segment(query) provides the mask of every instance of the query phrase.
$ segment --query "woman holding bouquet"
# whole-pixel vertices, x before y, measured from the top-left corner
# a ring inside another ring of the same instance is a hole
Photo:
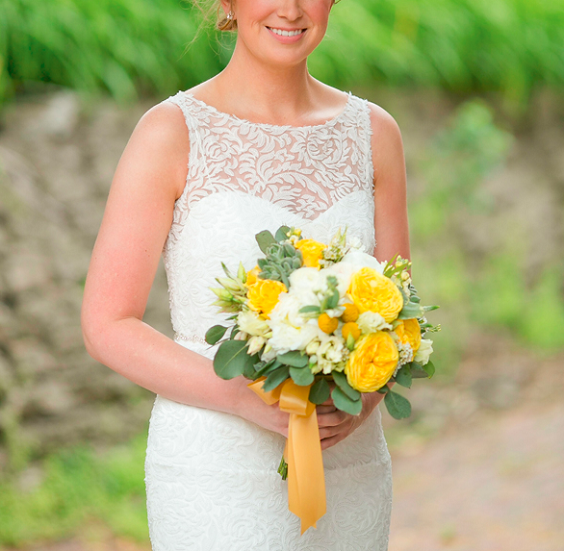
[[[382,394],[364,394],[362,413],[356,417],[336,410],[330,401],[317,409],[327,488],[327,514],[301,537],[298,519],[287,511],[286,484],[276,473],[288,428],[288,415],[258,399],[241,377],[227,382],[215,376],[212,365],[213,352],[204,341],[205,330],[221,320],[209,289],[221,272],[220,260],[235,268],[241,258],[249,271],[259,255],[254,235],[265,228],[273,232],[282,225],[302,228],[310,237],[326,243],[341,227],[361,243],[363,249],[383,260],[398,254],[409,259],[404,161],[400,133],[393,119],[381,108],[319,82],[308,73],[307,58],[324,37],[334,0],[223,0],[217,3],[220,29],[237,31],[236,47],[230,63],[219,75],[185,92],[180,92],[147,112],[136,127],[117,168],[88,275],[83,308],[83,333],[91,356],[157,395],[151,418],[146,463],[147,504],[153,550],[243,551],[254,550],[387,550],[391,502],[391,466],[377,407]],[[168,277],[174,341],[159,333],[141,321],[162,250]]]

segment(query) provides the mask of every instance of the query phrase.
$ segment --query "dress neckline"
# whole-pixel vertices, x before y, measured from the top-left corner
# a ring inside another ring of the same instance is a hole
[[[312,125],[292,126],[294,125],[277,125],[265,123],[254,122],[220,110],[213,106],[197,98],[188,91],[180,91],[179,93],[189,98],[195,103],[208,110],[216,115],[228,118],[240,124],[244,124],[263,128],[293,130],[309,130],[321,128],[334,125],[342,119],[348,111],[352,103],[353,96],[351,92],[347,93],[347,100],[342,110],[337,115],[323,123]]]

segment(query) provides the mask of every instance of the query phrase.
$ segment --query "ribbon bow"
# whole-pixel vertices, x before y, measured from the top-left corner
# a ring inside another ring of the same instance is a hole
[[[307,386],[297,386],[292,379],[288,379],[272,391],[266,392],[262,389],[265,377],[247,385],[269,406],[279,401],[280,410],[290,413],[288,438],[284,452],[284,458],[288,465],[288,496],[289,510],[301,519],[301,535],[310,527],[316,528],[316,523],[326,512],[326,501],[324,471],[316,410],[315,405],[308,400],[311,385]]]

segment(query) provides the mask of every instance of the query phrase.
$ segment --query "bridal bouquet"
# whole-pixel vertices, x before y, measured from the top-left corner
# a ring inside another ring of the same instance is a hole
[[[256,235],[256,239],[264,255],[249,272],[241,263],[235,275],[224,264],[225,277],[216,278],[221,287],[211,289],[217,296],[215,303],[223,312],[230,313],[230,326],[216,325],[206,332],[206,341],[211,345],[219,344],[214,360],[214,370],[223,380],[242,375],[253,381],[249,386],[270,405],[280,400],[280,408],[291,413],[288,444],[279,471],[284,479],[289,472],[289,498],[292,511],[292,495],[305,488],[319,473],[312,469],[298,484],[293,481],[293,471],[307,472],[312,456],[318,455],[323,474],[319,436],[314,443],[317,427],[314,404],[322,404],[331,397],[335,407],[352,415],[358,415],[362,408],[362,393],[380,392],[385,395],[384,402],[390,414],[399,420],[411,414],[409,401],[386,385],[392,381],[409,388],[413,378],[432,377],[435,369],[429,358],[433,349],[429,334],[439,329],[426,320],[425,313],[437,306],[423,306],[409,275],[410,262],[399,257],[383,262],[361,251],[340,230],[327,245],[302,236],[302,231],[283,226],[273,235],[266,230]],[[309,423],[309,432],[298,444],[291,442],[300,431],[300,423]],[[316,510],[307,522],[299,511],[303,526],[313,525],[325,511]]]

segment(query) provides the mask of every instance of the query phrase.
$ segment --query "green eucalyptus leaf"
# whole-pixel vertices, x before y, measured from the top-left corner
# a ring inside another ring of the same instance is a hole
[[[327,300],[327,305],[326,309],[332,309],[337,308],[340,297],[338,290],[335,290],[332,294]]]
[[[329,399],[331,393],[330,391],[330,387],[326,379],[322,378],[314,383],[311,388],[309,396],[309,400],[313,403],[319,405],[323,403]]]
[[[284,354],[277,356],[278,361],[283,364],[289,366],[298,368],[302,368],[307,366],[309,362],[309,357],[305,354],[303,354],[299,351],[291,351]]]
[[[271,360],[270,362],[266,363],[266,365],[259,370],[257,372],[254,377],[255,379],[263,376],[267,376],[269,374],[273,371],[279,368],[282,364],[281,364],[276,360]]]
[[[359,399],[361,395],[360,392],[352,388],[348,382],[345,374],[341,372],[333,371],[332,374],[334,380],[336,384],[351,400],[355,401]]]
[[[211,345],[214,345],[222,339],[226,332],[228,328],[220,325],[217,325],[212,327],[206,332],[205,337],[206,342]]]
[[[311,305],[310,305],[302,307],[299,311],[299,313],[303,314],[314,313],[319,313],[321,309],[317,306]]]
[[[389,390],[385,396],[384,401],[388,411],[393,418],[398,419],[403,419],[409,417],[411,414],[411,405],[409,401],[405,398],[399,394]]]
[[[428,378],[430,377],[420,364],[416,362],[412,362],[410,365],[411,374],[413,379]]]
[[[282,226],[276,231],[275,236],[275,238],[277,242],[279,242],[284,241],[288,239],[287,235],[291,229],[287,226]]]
[[[428,312],[439,309],[441,307],[437,305],[433,305],[431,306],[426,306],[422,307],[424,312]]]
[[[264,254],[268,254],[268,249],[273,245],[277,244],[276,240],[268,230],[265,230],[255,235],[255,237],[260,249]]]
[[[340,410],[353,415],[359,415],[362,410],[362,401],[360,395],[358,400],[354,401],[348,396],[337,386],[333,390],[331,394],[335,407]]]
[[[314,381],[314,375],[311,370],[307,367],[303,368],[290,367],[290,375],[294,382],[299,386],[306,386],[311,385]]]
[[[250,366],[254,371],[254,364],[257,358],[249,356],[247,343],[245,341],[229,340],[222,343],[219,347],[214,359],[213,364],[215,373],[223,379],[228,380],[243,374],[247,371]]]
[[[422,368],[427,374],[430,379],[435,373],[435,367],[432,361],[428,361],[425,365],[422,366]]]
[[[398,372],[395,377],[396,382],[400,385],[407,388],[411,388],[412,384],[412,377],[411,370],[409,365],[404,365]]]
[[[289,368],[287,365],[283,365],[271,372],[268,376],[263,386],[263,391],[267,392],[277,387],[289,377]]]

